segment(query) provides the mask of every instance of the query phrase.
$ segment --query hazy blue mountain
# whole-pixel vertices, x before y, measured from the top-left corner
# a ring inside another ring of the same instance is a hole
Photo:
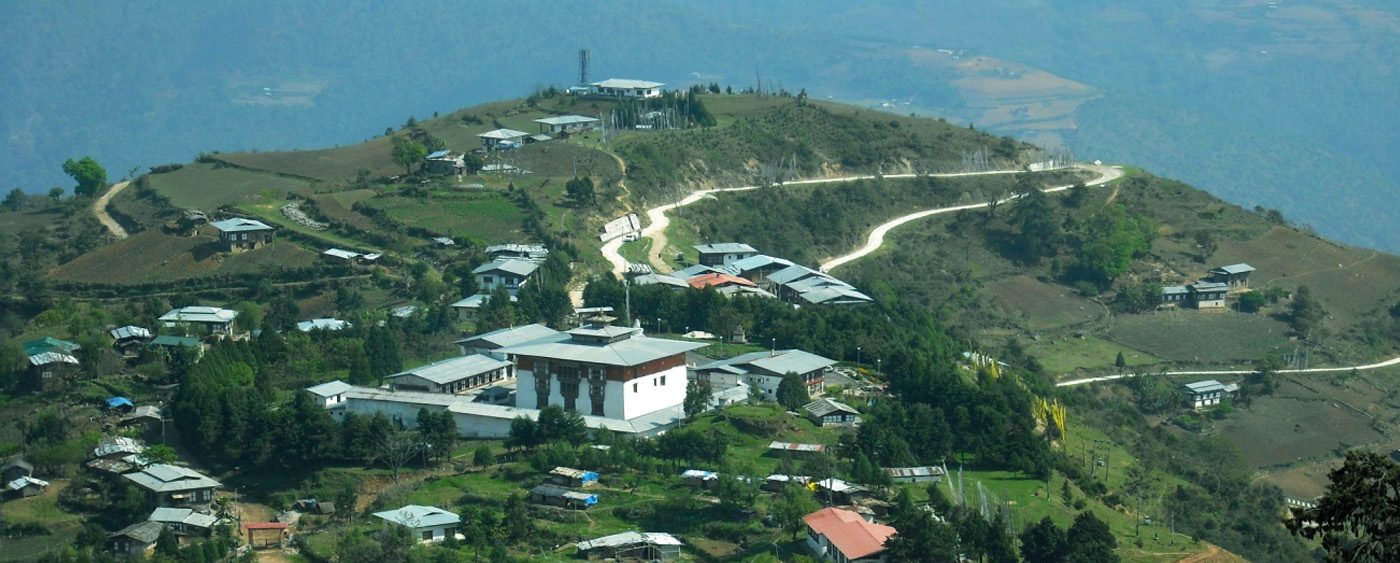
[[[646,78],[682,85],[695,81],[752,86],[760,75],[772,84],[825,97],[866,102],[892,101],[893,110],[935,113],[1002,133],[1060,140],[1087,157],[1132,162],[1193,183],[1238,203],[1271,207],[1342,240],[1400,251],[1400,229],[1387,219],[1400,214],[1400,137],[1392,133],[1400,123],[1400,18],[1395,5],[1374,0],[1225,1],[953,0],[756,2],[746,0],[492,3],[487,2],[229,1],[108,2],[69,0],[33,3],[1,0],[0,33],[7,45],[0,57],[0,162],[10,186],[36,190],[69,183],[57,166],[66,157],[91,153],[118,178],[133,166],[188,160],[200,151],[310,147],[358,142],[406,119],[508,96],[525,95],[533,86],[573,84],[578,47],[592,49],[593,75]],[[1043,70],[1080,91],[1029,102],[973,96],[957,66],[985,56],[1000,74]],[[1065,102],[1068,114],[1039,120],[1029,117],[987,121],[997,103],[1035,108]],[[961,52],[956,63],[939,60],[935,48]]]

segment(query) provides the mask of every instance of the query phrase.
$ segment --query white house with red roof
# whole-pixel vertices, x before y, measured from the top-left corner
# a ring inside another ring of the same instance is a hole
[[[866,521],[859,513],[833,508],[825,508],[804,516],[807,532],[807,545],[817,555],[825,560],[841,563],[859,563],[884,562],[884,543],[897,532],[895,528]]]

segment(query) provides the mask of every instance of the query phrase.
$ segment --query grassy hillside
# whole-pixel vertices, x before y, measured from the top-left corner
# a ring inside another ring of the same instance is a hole
[[[317,254],[287,241],[275,241],[266,247],[237,254],[222,253],[216,247],[217,238],[206,235],[192,237],[171,235],[152,229],[99,249],[56,268],[49,273],[55,281],[89,284],[94,283],[125,285],[155,284],[209,276],[236,276],[248,274],[266,274],[306,268],[315,263]]]

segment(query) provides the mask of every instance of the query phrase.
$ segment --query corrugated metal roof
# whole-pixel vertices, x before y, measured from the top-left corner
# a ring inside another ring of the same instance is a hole
[[[1213,273],[1232,274],[1230,275],[1252,272],[1257,270],[1255,268],[1245,263],[1239,263],[1235,264],[1224,266],[1211,271]]]
[[[1216,380],[1204,380],[1183,385],[1188,391],[1194,394],[1198,394],[1210,392],[1218,392],[1224,390],[1224,385]]]
[[[163,464],[154,464],[138,472],[125,474],[123,477],[147,489],[158,492],[165,492],[222,487],[221,483],[191,469]]]
[[[765,255],[755,255],[733,262],[730,266],[739,272],[744,273],[752,270],[777,264],[787,267],[794,266],[792,262],[782,258],[778,258]]]
[[[793,265],[772,273],[768,276],[768,280],[776,284],[785,284],[811,276],[816,275],[822,275],[818,271],[798,265]]]
[[[120,328],[112,329],[109,333],[114,340],[120,340],[132,338],[137,338],[146,339],[151,338],[151,332],[146,328],[128,325]]]
[[[260,221],[242,218],[233,218],[211,223],[212,226],[223,232],[242,232],[266,230],[274,230],[272,227]]]
[[[788,373],[804,374],[832,366],[836,361],[801,350],[790,349],[774,351],[758,351],[714,362],[696,368],[700,370],[708,370],[731,366],[743,369],[745,373],[752,373],[756,371],[763,375],[780,377]]]
[[[532,324],[523,326],[500,329],[456,341],[455,343],[473,346],[481,344],[487,344],[499,348],[518,345],[558,336],[560,332],[540,324]]]
[[[460,515],[436,507],[417,505],[408,505],[398,509],[373,513],[373,515],[384,520],[412,528],[434,527],[461,523]]]
[[[695,276],[686,280],[686,283],[692,287],[699,289],[733,284],[743,286],[757,286],[752,281],[729,274],[717,273],[708,273]]]
[[[49,351],[28,356],[29,363],[35,366],[41,366],[59,363],[65,363],[75,365],[80,363],[74,356],[54,351]]]
[[[387,376],[386,380],[412,375],[442,385],[511,366],[509,362],[478,354],[450,358]]]
[[[886,468],[884,469],[891,477],[898,478],[938,477],[944,474],[941,467],[933,466],[921,466],[919,467]]]
[[[629,531],[621,533],[585,541],[577,542],[576,546],[579,551],[587,551],[602,548],[615,548],[636,545],[652,545],[681,546],[682,542],[670,534],[659,532],[644,532]]]
[[[873,299],[861,292],[846,286],[834,286],[810,290],[799,294],[803,300],[813,304],[825,304],[829,303],[840,304],[873,303]]]
[[[645,89],[658,88],[665,85],[663,83],[632,79],[621,79],[611,78],[601,81],[592,83],[592,86],[605,88],[622,89]]]
[[[478,137],[499,140],[508,140],[522,138],[528,135],[528,133],[514,130],[506,128],[502,128],[477,135]]]
[[[159,317],[160,321],[171,323],[183,322],[221,324],[233,321],[238,315],[237,311],[208,306],[188,306],[174,309]]]
[[[584,123],[594,123],[599,121],[599,119],[591,117],[576,115],[568,115],[564,116],[560,116],[537,119],[533,121],[547,125],[570,125]]]
[[[693,247],[702,254],[742,253],[757,253],[756,249],[749,245],[744,243],[730,242],[732,243],[715,243],[696,245]]]
[[[330,318],[319,318],[306,321],[297,322],[298,331],[309,332],[313,330],[327,330],[334,331],[349,328],[353,326],[350,322],[338,319]]]
[[[778,450],[815,453],[826,451],[826,446],[822,444],[815,444],[793,443],[773,441],[769,445],[769,450]]]
[[[815,400],[803,406],[804,410],[816,416],[822,417],[839,412],[843,412],[853,414],[860,414],[857,410],[850,406],[825,397]]]
[[[479,266],[471,272],[473,275],[488,273],[495,271],[500,271],[509,273],[524,277],[532,274],[540,267],[539,263],[531,261],[511,258],[499,259],[492,262]]]
[[[338,380],[324,383],[307,388],[306,391],[310,393],[324,398],[331,397],[342,394],[351,389],[352,386],[342,381]]]

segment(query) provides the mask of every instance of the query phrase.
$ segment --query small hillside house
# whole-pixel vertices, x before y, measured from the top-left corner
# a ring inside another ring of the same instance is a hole
[[[484,249],[485,254],[493,260],[509,258],[539,262],[543,262],[547,259],[549,252],[546,246],[541,244],[516,244],[512,243],[489,246]]]
[[[390,375],[385,378],[391,389],[400,390],[455,394],[507,379],[513,376],[513,365],[509,362],[483,355],[473,354],[451,358]]]
[[[296,326],[298,331],[305,332],[310,332],[316,330],[333,331],[337,331],[353,327],[351,323],[347,321],[333,318],[316,318],[306,321],[298,322]]]
[[[460,321],[469,321],[475,319],[480,310],[490,299],[490,294],[476,294],[452,303],[450,307],[457,312],[457,316]],[[513,304],[519,300],[515,295],[509,295],[510,300]]]
[[[523,144],[524,140],[529,134],[525,132],[504,128],[483,133],[478,135],[482,142],[484,150],[506,150],[518,148]]]
[[[15,498],[26,498],[36,496],[42,493],[50,484],[46,481],[29,476],[23,476],[16,479],[12,480],[6,482],[6,486],[5,493]]]
[[[210,334],[231,334],[234,320],[238,315],[237,311],[207,306],[187,306],[170,311],[158,318],[167,328],[188,327],[201,327]]]
[[[883,469],[890,475],[892,483],[935,483],[940,481],[944,473],[942,467],[932,466],[921,466],[917,467],[887,468]]]
[[[578,510],[585,510],[597,504],[599,495],[588,493],[582,493],[547,485],[542,485],[532,488],[529,494],[529,500],[535,503],[561,507]]]
[[[194,536],[208,536],[212,528],[219,522],[219,518],[211,514],[196,511],[189,508],[181,508],[161,507],[156,509],[148,516],[148,521],[161,523],[171,528],[176,534]]]
[[[855,512],[833,508],[825,508],[802,517],[807,529],[806,544],[811,551],[822,559],[839,563],[871,563],[884,561],[885,542],[896,533],[895,528],[866,521],[861,515]]]
[[[696,488],[705,489],[711,489],[717,486],[719,482],[719,475],[717,472],[695,469],[690,469],[682,472],[682,478],[685,480],[686,484]]]
[[[759,253],[752,247],[743,243],[713,243],[698,245],[694,247],[699,253],[698,261],[700,265],[715,267],[728,265],[757,255]]]
[[[546,133],[561,138],[566,138],[571,135],[589,131],[597,127],[599,123],[599,119],[591,117],[576,115],[566,115],[533,120],[540,125],[540,133]]]
[[[1179,389],[1185,399],[1186,405],[1195,410],[1201,410],[1218,405],[1231,394],[1232,390],[1238,388],[1225,385],[1215,380],[1206,380],[1182,385]]]
[[[475,268],[472,273],[479,287],[485,292],[490,292],[498,287],[504,287],[510,295],[516,295],[521,287],[527,284],[539,268],[539,263],[525,260],[513,259],[500,259]]]
[[[33,465],[21,456],[15,456],[8,460],[2,465],[0,465],[0,480],[7,483],[19,478],[32,476],[34,468]]]
[[[650,561],[674,561],[681,557],[682,542],[670,534],[658,532],[642,532],[630,531],[576,543],[577,550],[589,560]]]
[[[569,487],[583,487],[597,484],[599,476],[597,472],[565,467],[555,467],[550,473],[550,480],[559,485]]]
[[[401,526],[409,529],[413,537],[421,542],[435,542],[445,540],[449,535],[457,537],[461,521],[460,515],[435,507],[416,505],[408,505],[398,509],[374,513],[373,516],[381,519],[386,530],[392,525]]]
[[[1231,287],[1247,287],[1249,283],[1249,277],[1251,272],[1255,271],[1255,268],[1245,263],[1238,263],[1210,270],[1208,280],[1212,282],[1223,283]]]
[[[795,373],[803,380],[810,394],[825,389],[825,375],[836,364],[835,360],[800,350],[787,350],[760,351],[708,363],[695,368],[695,373],[700,380],[710,382],[715,389],[731,388],[742,382],[761,391],[766,400],[776,400],[777,389],[783,377],[789,373]]]
[[[426,174],[446,175],[463,174],[466,170],[466,166],[464,156],[460,154],[454,154],[446,150],[440,150],[427,155],[424,160],[423,169]]]
[[[138,472],[128,473],[122,476],[147,492],[155,501],[156,506],[164,507],[171,506],[186,506],[207,503],[212,500],[216,489],[221,488],[222,484],[192,469],[164,464],[153,464]]]
[[[119,555],[137,556],[150,554],[162,531],[166,527],[160,522],[144,521],[130,525],[117,532],[109,534],[107,542],[108,548],[113,552]]]
[[[599,96],[641,99],[659,97],[664,83],[640,80],[612,78],[590,84],[590,94]]]
[[[1187,286],[1164,286],[1162,290],[1162,303],[1200,309],[1222,308],[1226,307],[1226,296],[1230,288],[1228,284],[1220,282],[1201,281]]]
[[[803,409],[812,423],[818,426],[857,426],[861,420],[858,411],[849,405],[824,397],[804,405]]]
[[[144,344],[152,339],[152,335],[149,329],[130,325],[110,330],[109,335],[113,339],[115,348],[124,354],[131,353],[140,349]]]
[[[32,388],[39,391],[54,389],[60,387],[77,374],[80,362],[77,358],[69,354],[56,351],[48,351],[27,356],[27,380]]]
[[[324,407],[330,407],[344,402],[346,391],[350,390],[352,386],[342,381],[337,380],[306,388],[305,392]]]
[[[260,221],[242,218],[232,218],[224,220],[213,222],[212,226],[219,231],[220,244],[225,251],[236,253],[259,248],[273,241],[274,228]]]

